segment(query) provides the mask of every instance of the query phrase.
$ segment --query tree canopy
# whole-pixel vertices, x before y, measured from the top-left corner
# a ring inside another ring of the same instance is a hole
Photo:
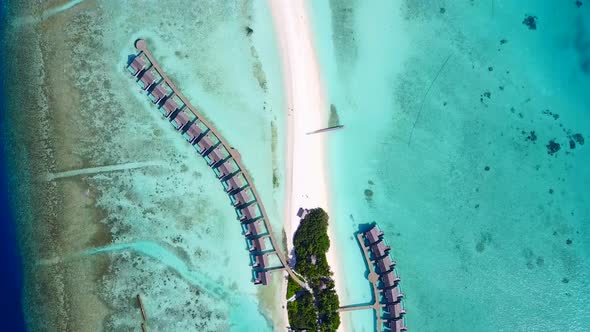
[[[318,282],[319,278],[330,275],[329,269],[325,255],[330,246],[330,241],[327,233],[329,217],[325,211],[320,208],[316,208],[311,210],[301,222],[294,235],[293,241],[297,263],[296,268],[298,272],[305,276],[307,280],[313,284]]]
[[[289,322],[293,330],[304,330],[313,331],[317,330],[317,322],[318,318],[317,311],[314,305],[314,298],[308,291],[304,291],[300,297],[298,297],[296,301],[288,302],[287,307],[289,315]]]
[[[288,304],[289,317],[291,328],[318,331],[336,331],[340,323],[340,317],[337,311],[339,307],[339,300],[334,288],[334,282],[331,278],[331,273],[327,261],[326,254],[330,246],[328,234],[328,215],[322,208],[311,209],[301,222],[294,235],[293,241],[296,259],[295,269],[306,279],[313,291],[313,296],[307,292],[296,300]],[[312,299],[311,305],[308,301]]]

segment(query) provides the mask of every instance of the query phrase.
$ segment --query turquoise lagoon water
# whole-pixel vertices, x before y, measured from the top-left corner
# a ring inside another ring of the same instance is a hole
[[[345,129],[329,135],[332,220],[337,236],[336,244],[342,263],[346,293],[340,295],[342,304],[364,303],[372,300],[360,251],[352,235],[361,224],[377,221],[392,249],[404,290],[408,326],[414,331],[537,331],[551,329],[586,332],[590,323],[590,233],[589,150],[590,122],[590,3],[577,7],[575,1],[308,1],[327,90]],[[373,320],[370,311],[342,315],[356,331],[373,331]],[[526,15],[536,16],[536,29],[530,29],[522,23]],[[551,154],[547,146],[553,140],[561,149]],[[584,145],[574,139],[578,133],[587,140]]]
[[[346,291],[340,298],[343,305],[371,301],[362,259],[353,236],[360,224],[377,221],[385,232],[400,273],[408,311],[407,322],[412,330],[534,331],[556,327],[581,332],[589,325],[589,261],[588,143],[570,148],[572,134],[590,135],[588,57],[590,3],[577,8],[573,1],[341,1],[309,1],[322,68],[330,99],[346,129],[329,135],[333,216]],[[216,1],[187,1],[167,7],[156,1],[77,1],[41,12],[37,4],[20,3],[22,17],[16,20],[16,30],[27,32],[20,42],[36,60],[30,72],[58,72],[60,79],[74,81],[76,107],[48,105],[26,110],[52,129],[38,134],[34,143],[56,151],[69,151],[68,161],[49,159],[47,172],[108,165],[153,161],[159,166],[61,179],[55,187],[74,182],[93,196],[114,243],[94,248],[90,242],[76,243],[78,228],[90,227],[86,215],[64,216],[56,224],[69,230],[67,251],[58,245],[27,259],[29,272],[45,274],[44,266],[56,261],[57,279],[85,282],[71,257],[84,253],[87,265],[96,265],[95,257],[109,255],[109,273],[93,289],[112,310],[105,324],[114,329],[138,329],[138,312],[128,301],[139,289],[145,297],[153,328],[164,330],[223,330],[280,329],[280,314],[261,307],[258,289],[251,284],[246,246],[226,195],[206,165],[139,92],[122,66],[136,37],[146,38],[154,55],[187,97],[202,110],[241,153],[278,231],[282,220],[283,183],[273,184],[272,173],[283,179],[284,117],[279,61],[266,2],[260,1],[227,4]],[[372,331],[373,315],[370,311],[343,314],[355,331]],[[65,138],[52,136],[60,127],[83,128],[91,134],[108,132],[108,138],[97,141],[69,130]],[[40,82],[22,81],[31,92],[43,86],[45,95],[64,93]],[[57,46],[59,51],[70,50],[60,63],[46,63]],[[537,30],[531,30],[521,23],[526,14],[537,16]],[[553,139],[561,149],[550,156],[546,146]],[[83,300],[67,302],[73,312]],[[28,306],[29,322],[39,316]],[[83,299],[87,288],[70,296]],[[31,164],[44,164],[47,159],[38,159]]]
[[[116,252],[134,252],[151,259],[151,264],[160,264],[168,267],[175,271],[182,279],[188,281],[190,284],[197,285],[215,301],[220,301],[228,304],[227,308],[229,321],[229,328],[232,330],[244,331],[251,330],[252,326],[257,326],[259,330],[270,330],[269,324],[259,312],[257,300],[250,295],[235,291],[232,287],[228,287],[216,280],[210,279],[207,275],[208,273],[202,270],[193,270],[181,259],[172,252],[154,242],[139,241],[129,244],[118,244],[106,247],[90,249],[83,253],[84,256],[90,256],[100,254]],[[173,323],[162,328],[172,329]]]
[[[210,14],[194,22],[194,27],[189,28],[188,20],[171,27],[174,32],[178,29],[187,33],[179,35],[167,35],[150,28],[139,29],[131,37],[145,37],[157,59],[193,104],[204,113],[242,154],[244,163],[251,173],[274,223],[281,225],[282,205],[282,183],[273,186],[273,169],[280,178],[282,170],[282,146],[280,138],[273,143],[272,132],[282,130],[282,118],[278,111],[282,103],[279,69],[269,14],[264,4],[253,2],[219,7],[215,2],[198,4],[197,12]],[[186,321],[209,330],[225,330],[246,331],[254,328],[260,331],[271,330],[274,323],[280,326],[281,320],[272,321],[276,309],[261,308],[257,296],[258,287],[252,285],[246,244],[228,199],[212,173],[178,134],[165,135],[175,153],[196,155],[187,159],[187,169],[201,173],[194,182],[199,188],[210,188],[203,201],[193,195],[191,187],[186,189],[183,201],[196,203],[196,215],[203,230],[193,230],[193,235],[185,239],[196,244],[196,249],[187,249],[197,255],[191,258],[193,272],[184,268],[174,269],[187,281],[203,289],[205,303],[210,303],[212,314],[216,319],[207,323],[209,315],[200,315],[201,320],[192,318]],[[173,307],[190,299],[182,296],[170,303]],[[169,322],[161,327],[183,329],[186,327]],[[221,324],[213,324],[219,318],[216,308],[225,314]],[[156,115],[164,130],[172,130]],[[255,31],[250,37],[246,33],[247,25]],[[176,15],[180,7],[175,5],[170,15]],[[130,49],[121,48],[121,56]],[[167,17],[159,17],[159,21],[165,22]],[[170,265],[171,258],[162,262]],[[142,183],[151,183],[147,177]],[[129,19],[121,15],[120,21]],[[173,214],[168,219],[179,218]],[[186,210],[182,215],[188,217]],[[155,109],[147,111],[157,113]]]
[[[61,178],[49,184],[63,197],[46,196],[46,205],[62,202],[73,210],[81,205],[89,208],[76,216],[66,212],[54,219],[18,221],[54,225],[64,237],[47,238],[46,250],[32,253],[27,259],[27,273],[55,280],[55,284],[85,285],[51,296],[61,301],[53,307],[39,305],[45,285],[29,285],[25,306],[30,330],[40,326],[66,326],[79,330],[139,330],[138,312],[131,299],[140,291],[150,317],[149,329],[167,331],[272,330],[274,326],[284,326],[278,302],[278,281],[268,288],[253,286],[247,246],[229,199],[211,169],[160,114],[123,67],[135,50],[132,45],[136,38],[145,38],[156,59],[190,101],[204,113],[239,151],[254,180],[277,232],[282,224],[283,202],[284,144],[282,108],[283,102],[280,68],[270,15],[264,2],[221,3],[217,1],[187,1],[164,5],[157,1],[73,1],[70,6],[42,9],[36,4],[23,2],[12,6],[19,16],[11,20],[11,35],[16,41],[27,40],[33,45],[27,52],[31,57],[30,71],[44,73],[39,77],[58,84],[24,81],[22,86],[40,97],[39,106],[26,111],[48,127],[29,148],[47,146],[32,163],[50,173],[113,165],[130,165],[147,162],[150,166]],[[99,225],[108,232],[87,239],[79,235]],[[100,208],[100,220],[92,220],[87,210]],[[32,192],[48,184],[36,177]],[[69,195],[67,189],[81,187],[80,194]],[[106,272],[95,278],[91,273],[98,269]],[[60,82],[69,84],[70,92],[60,88]],[[89,295],[96,295],[101,300],[90,303]],[[87,308],[100,307],[88,315]]]

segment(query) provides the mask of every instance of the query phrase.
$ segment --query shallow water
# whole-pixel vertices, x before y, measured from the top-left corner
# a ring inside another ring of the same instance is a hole
[[[590,134],[589,100],[590,74],[586,68],[590,57],[590,6],[575,7],[574,2],[536,1],[453,2],[442,4],[426,1],[335,1],[323,3],[309,1],[327,89],[345,130],[330,134],[330,157],[333,221],[345,279],[346,293],[340,297],[343,304],[361,303],[371,300],[361,256],[352,234],[360,224],[376,221],[384,231],[402,279],[409,328],[421,331],[468,329],[475,331],[527,330],[534,331],[558,326],[570,331],[583,331],[590,323],[589,307],[590,195],[586,187],[590,180],[588,143],[570,148],[570,140],[578,132],[587,140]],[[373,321],[352,316],[351,321],[356,331],[372,331]],[[531,30],[522,23],[526,14],[537,16],[537,30]],[[547,146],[554,139],[561,149],[550,155]]]
[[[539,330],[559,326],[568,331],[583,331],[590,323],[589,304],[590,252],[588,194],[590,150],[573,137],[589,138],[590,3],[577,8],[572,1],[473,1],[440,3],[427,1],[309,1],[323,73],[330,99],[346,129],[330,133],[331,204],[346,292],[340,295],[342,305],[368,302],[372,299],[360,250],[353,235],[360,224],[376,221],[385,232],[402,279],[409,328],[418,331],[470,329],[474,331]],[[24,159],[18,174],[18,191],[46,192],[52,195],[24,194],[18,202],[32,206],[19,212],[20,229],[34,229],[36,237],[22,236],[27,274],[49,278],[27,289],[25,301],[30,328],[40,323],[94,331],[105,316],[108,329],[138,329],[139,313],[129,302],[140,291],[152,318],[150,327],[163,330],[250,330],[254,325],[265,331],[280,325],[280,313],[266,309],[277,305],[261,302],[260,290],[252,285],[246,245],[226,195],[208,167],[148,102],[123,67],[137,37],[145,38],[159,62],[182,91],[240,151],[278,231],[282,222],[284,129],[279,61],[268,11],[263,0],[224,5],[217,1],[188,1],[169,7],[155,1],[72,1],[66,4],[20,2],[10,32],[22,51],[9,72],[19,74],[19,86],[28,98],[12,102],[15,136],[21,138],[8,155]],[[342,314],[357,331],[373,331],[371,311]],[[536,31],[521,23],[526,14],[538,16]],[[547,146],[553,139],[561,149],[550,155]],[[55,209],[37,215],[31,211],[55,204]],[[45,302],[47,315],[37,310]],[[29,127],[40,129],[30,135]]]
[[[248,1],[226,4],[215,1],[187,1],[164,6],[158,1],[74,1],[62,6],[53,2],[38,4],[16,3],[10,33],[13,41],[28,40],[34,45],[20,45],[34,59],[31,71],[42,74],[22,82],[22,95],[32,101],[20,119],[15,113],[13,121],[21,123],[34,119],[33,125],[44,126],[35,137],[23,141],[35,170],[34,174],[14,173],[22,178],[33,178],[30,197],[45,188],[49,194],[30,208],[37,210],[50,205],[55,209],[41,218],[21,218],[20,223],[32,225],[32,238],[40,238],[38,246],[27,241],[27,269],[29,280],[25,303],[30,328],[36,330],[41,324],[59,329],[89,330],[104,329],[139,329],[138,311],[130,299],[141,292],[150,318],[148,325],[155,330],[243,331],[255,326],[262,332],[282,323],[282,315],[276,314],[276,300],[269,292],[253,285],[247,245],[229,199],[211,169],[159,113],[124,68],[128,56],[135,53],[133,43],[136,38],[145,38],[156,59],[179,88],[241,153],[243,161],[254,180],[273,223],[280,229],[283,210],[283,144],[282,93],[279,62],[268,10],[264,3]],[[25,60],[11,64],[15,73],[25,67]],[[14,135],[27,136],[25,127]]]
[[[198,270],[191,269],[184,261],[180,259],[172,252],[153,242],[139,241],[141,242],[115,244],[111,246],[87,250],[83,255],[88,256],[115,252],[130,251],[152,259],[151,264],[161,264],[170,268],[176,272],[182,279],[195,286],[211,297],[213,301],[224,303],[227,308],[228,314],[229,326],[231,330],[249,330],[252,326],[256,326],[263,330],[270,330],[269,324],[264,317],[261,316],[258,310],[258,302],[249,294],[242,294],[236,291],[236,286],[225,285],[217,280],[212,280]],[[170,328],[170,325],[161,325],[162,328]]]

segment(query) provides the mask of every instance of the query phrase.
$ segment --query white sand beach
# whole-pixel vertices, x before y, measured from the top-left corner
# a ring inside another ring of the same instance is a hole
[[[287,105],[288,123],[287,156],[286,160],[287,172],[286,199],[285,228],[288,250],[292,251],[292,238],[300,220],[297,213],[300,208],[310,208],[321,207],[330,215],[328,200],[326,171],[325,140],[323,134],[307,135],[307,133],[327,126],[327,114],[328,106],[321,80],[318,60],[307,10],[303,1],[269,1],[281,54],[285,93]],[[328,261],[333,272],[337,290],[340,294],[341,276],[334,252],[335,241],[331,238],[331,249],[328,253]],[[346,330],[341,324],[340,330]],[[329,233],[333,234],[331,228]]]

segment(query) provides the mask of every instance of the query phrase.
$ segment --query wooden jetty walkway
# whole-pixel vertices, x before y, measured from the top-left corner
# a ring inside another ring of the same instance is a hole
[[[316,130],[306,133],[306,135],[310,135],[314,134],[323,133],[336,130],[343,129],[344,129],[344,125],[337,125],[333,126]]]
[[[365,261],[368,267],[369,271],[368,279],[372,286],[373,292],[373,304],[363,305],[352,305],[340,307],[337,312],[342,312],[358,310],[362,310],[373,309],[377,320],[376,325],[376,331],[381,332],[383,323],[381,317],[381,311],[380,296],[379,292],[378,283],[379,278],[377,273],[375,271],[369,255],[369,250],[365,244],[362,233],[358,233],[356,237],[359,244],[364,255]]]
[[[262,220],[278,259],[292,279],[304,288],[310,290],[309,286],[295,274],[288,264],[287,260],[280,250],[279,244],[272,230],[268,215],[257,191],[253,181],[243,164],[239,152],[232,147],[221,134],[188,100],[168,77],[148,49],[146,41],[139,38],[134,44],[139,53],[127,66],[134,76],[144,87],[157,106],[166,111],[166,117],[178,125],[177,129],[188,135],[195,134],[188,141],[196,148],[201,145],[206,146],[199,153],[206,159],[211,167],[220,173],[218,177],[220,181],[228,186],[226,190],[239,215],[239,220],[248,227],[247,237],[252,243],[251,251],[258,252],[254,266],[257,277],[255,283],[266,285],[268,269],[264,264],[268,264],[263,239],[256,236],[258,221]],[[219,170],[223,165],[227,165],[232,159],[239,169],[234,172],[226,173]],[[248,187],[254,197],[254,202],[244,202],[236,198],[239,195],[248,197],[243,191]],[[241,182],[237,178],[240,174],[244,177],[246,184],[235,188],[228,183],[235,184]],[[219,146],[223,147],[230,156],[224,158],[218,156]],[[219,140],[218,144],[211,143],[211,133]],[[258,206],[261,216],[257,217],[254,212],[254,206]],[[185,112],[186,108],[193,114],[193,121],[189,120],[190,115]],[[176,98],[180,99],[184,106],[179,106]],[[205,129],[200,128],[199,124],[204,125]],[[160,75],[161,79],[156,78],[156,74]],[[251,227],[247,225],[255,224]],[[157,73],[153,72],[154,68]]]
[[[370,304],[366,305],[352,305],[340,307],[337,311],[340,312],[352,311],[361,310],[374,309],[375,305],[376,304]]]
[[[375,311],[376,323],[376,331],[381,332],[384,325],[388,327],[390,331],[394,332],[407,330],[405,323],[405,310],[402,303],[403,294],[399,291],[399,278],[394,271],[395,263],[390,260],[389,253],[390,247],[384,244],[382,237],[383,233],[378,230],[374,225],[369,231],[356,234],[357,240],[363,253],[364,258],[369,271],[368,279],[371,284],[373,292],[373,303],[342,306],[338,310],[338,312],[373,309]],[[386,309],[384,317],[382,314],[382,308]],[[379,271],[374,270],[376,265]],[[382,297],[385,299],[381,302]],[[371,253],[373,257],[371,260]]]
[[[143,304],[140,294],[137,294],[136,298],[138,303],[139,308],[142,316],[142,320],[141,325],[142,332],[147,332],[146,324],[147,318],[147,317]]]
[[[144,308],[143,303],[141,299],[140,294],[137,294],[137,298],[138,306],[139,306],[143,321],[145,321],[147,320],[147,316]]]

